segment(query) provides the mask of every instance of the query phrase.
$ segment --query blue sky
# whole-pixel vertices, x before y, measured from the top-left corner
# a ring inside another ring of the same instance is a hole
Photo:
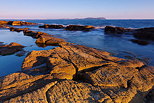
[[[0,10],[0,19],[48,19],[52,19],[71,18],[75,18],[94,17],[105,17],[108,19],[154,19],[154,0],[0,0],[0,5],[1,3]]]

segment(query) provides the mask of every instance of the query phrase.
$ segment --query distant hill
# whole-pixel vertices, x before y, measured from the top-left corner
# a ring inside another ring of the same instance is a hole
[[[82,18],[85,19],[107,19],[104,17],[95,17],[97,18],[91,17],[87,17],[89,18]]]

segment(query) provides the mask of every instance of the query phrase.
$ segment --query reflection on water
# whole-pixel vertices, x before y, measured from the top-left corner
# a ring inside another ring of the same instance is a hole
[[[38,47],[35,43],[35,39],[32,38],[28,36],[24,36],[22,32],[19,33],[15,32],[11,32],[8,30],[0,30],[0,42],[5,42],[3,43],[8,44],[12,42],[15,42],[20,44],[26,46],[24,49],[25,52],[26,50],[26,54],[31,51],[34,50],[48,50],[54,48],[56,47],[54,46],[45,46],[45,44],[42,48],[42,46]],[[0,76],[3,76],[14,72],[19,71],[21,70],[21,66],[24,59],[26,55],[22,56],[18,56],[20,55],[20,52],[19,52],[17,53],[16,53],[12,55],[4,56],[0,56]]]

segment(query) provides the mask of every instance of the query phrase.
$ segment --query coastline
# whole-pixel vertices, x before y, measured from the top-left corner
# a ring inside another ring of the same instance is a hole
[[[110,53],[92,48],[86,47],[87,46],[78,45],[66,42],[65,40],[54,37],[46,33],[33,31],[29,32],[29,30],[23,30],[25,35],[30,36],[36,39],[36,43],[55,45],[58,46],[51,50],[35,51],[30,52],[26,57],[23,63],[23,71],[17,72],[1,78],[1,99],[4,103],[10,102],[25,101],[34,102],[38,101],[44,103],[49,101],[54,102],[58,101],[63,102],[59,99],[63,99],[67,100],[72,101],[71,97],[72,98],[82,101],[88,101],[86,102],[94,101],[101,102],[105,101],[112,102],[124,102],[126,103],[132,101],[137,94],[141,96],[142,94],[146,95],[145,97],[143,96],[141,100],[149,95],[148,93],[152,89],[154,76],[152,72],[153,72],[154,68],[149,66],[143,62],[136,59],[134,60],[124,59],[111,56]],[[80,94],[83,90],[87,94],[86,98],[82,93],[83,99],[76,96],[79,95],[69,97],[70,93],[76,93],[71,90],[77,90]],[[71,91],[67,94],[62,94],[67,92],[63,90],[64,86],[68,86],[67,91]],[[115,92],[116,90],[115,96],[109,95],[106,91]],[[76,86],[80,86],[81,90],[76,89]],[[45,64],[45,66],[37,67],[42,64]],[[60,91],[56,94],[57,87]],[[98,98],[92,97],[97,94]],[[141,78],[142,82],[138,82]],[[141,91],[141,94],[137,92],[137,91]],[[58,94],[62,97],[56,96]],[[13,90],[9,90],[13,87]],[[78,31],[79,29],[74,28]],[[125,33],[125,29],[123,28],[123,29]],[[37,68],[30,69],[34,67]],[[34,96],[34,91],[36,93]],[[124,96],[120,94],[124,94]],[[40,96],[37,95],[40,94]]]

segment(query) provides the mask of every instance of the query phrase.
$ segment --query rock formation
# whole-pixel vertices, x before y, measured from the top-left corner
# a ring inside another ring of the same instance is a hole
[[[141,39],[154,40],[154,27],[150,27],[152,28],[144,28],[138,29],[133,33],[134,35],[134,37]]]
[[[39,26],[39,28],[44,28],[57,29],[63,29],[65,27],[62,25],[53,25],[55,24],[52,25],[46,24],[42,26]]]
[[[8,55],[13,54],[19,51],[22,51],[24,49],[21,49],[25,47],[17,43],[11,42],[13,43],[11,43],[8,45],[0,45],[0,55]]]
[[[16,26],[29,25],[37,25],[37,23],[26,22],[20,21],[8,21],[8,23],[6,24]]]
[[[121,27],[107,26],[106,25],[104,32],[107,34],[122,34],[128,32],[132,31],[131,30],[131,29]]]
[[[18,28],[10,27],[10,31],[14,31],[19,32],[29,30],[29,28]]]
[[[23,63],[23,71],[16,73],[11,74],[0,79],[0,100],[4,103],[17,103],[15,102],[24,103],[37,103],[35,102],[44,103],[62,103],[60,102],[66,103],[70,102],[77,103],[75,102],[86,103],[92,102],[95,103],[127,103],[132,102],[130,103],[142,102],[147,101],[146,97],[151,98],[150,96],[152,96],[150,91],[154,85],[154,67],[147,66],[142,62],[138,60],[126,60],[111,56],[110,53],[79,45],[62,45],[54,49],[49,50],[37,51],[33,51],[27,55]],[[40,75],[36,75],[39,73]]]
[[[89,31],[93,29],[95,29],[95,27],[93,26],[89,26],[75,25],[70,25],[66,27],[65,30],[74,31]]]

